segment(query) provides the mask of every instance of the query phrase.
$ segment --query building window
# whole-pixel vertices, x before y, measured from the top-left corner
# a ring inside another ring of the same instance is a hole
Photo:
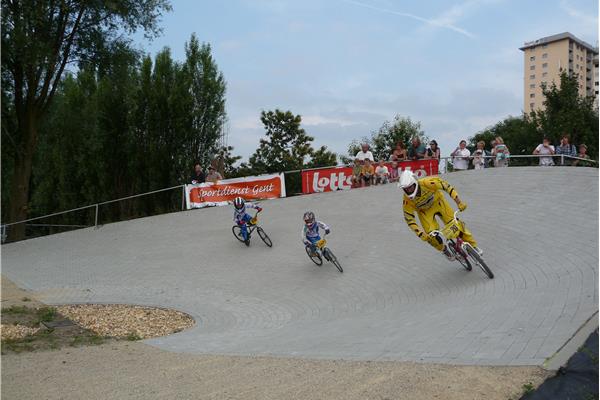
[[[543,48],[547,48],[548,45],[547,44],[543,44],[542,47]]]
[[[543,55],[542,53],[542,58],[545,59],[549,56],[547,55],[549,54],[545,53]]]
[[[548,67],[548,63],[543,63],[542,66],[542,68],[547,68]]]
[[[531,65],[530,68],[530,70],[535,70],[535,65]]]
[[[542,77],[547,77],[548,73],[547,72],[543,72]]]
[[[531,103],[529,104],[530,108],[530,109],[534,109],[535,105],[535,103]]]
[[[535,75],[531,75],[528,77],[532,80],[535,79]]]
[[[530,89],[535,89],[535,84],[530,84],[529,88],[530,86]]]
[[[530,59],[530,61],[535,61],[535,56],[531,56]]]
[[[530,96],[530,98],[535,98],[535,93],[531,93]]]

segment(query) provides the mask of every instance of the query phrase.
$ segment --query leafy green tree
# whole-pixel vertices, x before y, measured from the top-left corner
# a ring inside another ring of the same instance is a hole
[[[197,160],[203,165],[208,165],[219,149],[218,144],[226,118],[225,105],[225,96],[226,86],[224,76],[219,70],[211,54],[211,48],[209,44],[200,44],[195,34],[191,35],[190,41],[185,45],[186,59],[182,69],[184,76],[183,82],[190,95],[187,100],[186,111],[191,119],[191,125],[186,133],[188,143],[185,148],[190,150],[186,158]]]
[[[3,83],[10,81],[10,91],[6,99],[14,105],[16,128],[10,135],[16,144],[12,158],[13,166],[8,214],[9,222],[27,218],[33,162],[39,140],[40,126],[47,113],[68,64],[78,60],[93,58],[97,50],[116,40],[123,30],[131,32],[141,29],[151,36],[159,33],[158,22],[163,12],[171,9],[167,0],[132,0],[59,2],[53,1],[19,1],[3,0],[1,23],[2,64],[3,68]],[[23,237],[24,228],[22,224],[9,231],[9,238]]]
[[[224,146],[219,149],[216,158],[219,166],[218,170],[222,173],[225,178],[236,177],[238,173],[238,168],[234,165],[243,157],[233,155],[233,146]]]
[[[322,146],[318,149],[312,153],[311,161],[306,164],[306,167],[311,168],[333,166],[337,165],[337,155],[334,153],[328,150],[326,146]]]
[[[370,145],[375,160],[383,159],[388,161],[393,150],[398,142],[402,142],[406,148],[409,146],[412,138],[417,137],[425,144],[428,140],[422,128],[420,122],[412,121],[410,117],[403,117],[396,115],[392,121],[385,121],[377,131],[371,133],[370,137],[364,137],[359,141],[355,139],[350,144],[348,148],[348,157],[342,157],[342,161],[347,164],[352,162],[355,156],[361,149],[361,144],[365,143]]]
[[[289,111],[284,112],[277,109],[274,111],[263,111],[260,118],[265,127],[265,134],[266,138],[260,140],[259,148],[255,152],[249,159],[249,166],[256,173],[270,173],[287,171],[291,170],[302,169],[308,158],[312,155],[313,151],[311,143],[314,139],[310,136],[300,127],[301,123],[301,116],[293,114]]]
[[[484,141],[488,150],[490,150],[490,142],[497,137],[501,137],[509,149],[512,155],[527,155],[531,154],[537,145],[541,142],[542,138],[540,133],[536,131],[535,126],[531,124],[527,118],[523,117],[514,117],[510,116],[505,119],[479,132],[469,139],[469,148],[474,149],[478,141]]]
[[[580,96],[578,78],[577,74],[569,75],[563,71],[560,77],[560,84],[553,83],[542,88],[544,96],[544,109],[531,112],[529,119],[540,134],[539,142],[543,135],[548,136],[554,144],[559,144],[561,136],[567,134],[570,138],[570,143],[575,144],[585,143],[588,147],[588,153],[593,159],[598,157],[598,113],[594,106],[594,96]]]

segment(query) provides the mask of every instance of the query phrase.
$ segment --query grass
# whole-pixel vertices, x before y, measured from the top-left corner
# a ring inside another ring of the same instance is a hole
[[[10,307],[4,308],[2,309],[2,313],[11,315],[18,314],[29,314],[31,311],[31,309],[27,307],[23,306],[17,306],[15,305]]]
[[[43,307],[36,310],[36,314],[39,321],[40,322],[50,322],[54,320],[57,316],[58,314],[55,308],[51,307]]]
[[[529,394],[533,393],[535,389],[534,385],[530,382],[528,382],[522,386],[524,396]]]
[[[67,346],[90,345],[98,345],[104,343],[106,338],[100,336],[93,332],[76,325],[72,326],[53,329],[44,327],[34,334],[20,339],[10,339],[2,340],[1,347],[2,354],[6,354],[10,352],[15,353],[43,350],[52,350],[61,348]],[[33,328],[40,327],[42,323],[52,322],[63,318],[54,307],[43,307],[39,308],[19,306],[13,306],[2,309],[3,317],[3,323],[28,326]]]

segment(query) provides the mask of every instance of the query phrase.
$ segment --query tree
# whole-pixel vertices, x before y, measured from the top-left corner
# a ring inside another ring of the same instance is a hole
[[[235,165],[242,157],[233,155],[233,146],[224,146],[219,149],[216,159],[218,164],[218,170],[222,173],[225,178],[233,177],[237,176],[238,170]]]
[[[327,149],[327,146],[322,146],[313,152],[311,160],[306,165],[306,167],[311,168],[334,166],[337,164],[337,155]]]
[[[385,121],[382,125],[376,132],[372,132],[370,137],[363,137],[361,141],[353,140],[348,147],[348,157],[342,157],[343,162],[347,164],[352,162],[355,156],[360,149],[360,145],[363,143],[369,144],[375,160],[383,159],[388,161],[393,150],[398,142],[402,142],[406,148],[408,147],[412,138],[417,137],[423,142],[427,142],[427,138],[421,128],[421,123],[412,121],[410,117],[403,117],[396,115],[392,121]]]
[[[289,111],[284,112],[277,109],[275,111],[261,112],[261,120],[265,127],[266,133],[266,139],[261,139],[259,147],[249,159],[249,166],[256,173],[267,173],[280,172],[299,169],[302,169],[308,157],[312,156],[313,150],[310,144],[314,139],[310,136],[300,127],[301,121],[301,116],[293,114]]]
[[[512,155],[525,155],[531,154],[535,148],[541,141],[541,134],[537,132],[534,125],[532,125],[528,119],[524,117],[514,117],[510,116],[495,124],[479,132],[469,139],[469,148],[475,149],[477,141],[484,141],[487,147],[491,141],[497,137],[501,137],[509,149]]]
[[[488,145],[492,139],[498,136],[502,137],[505,143],[509,148],[512,155],[530,155],[541,142],[544,136],[548,137],[552,143],[559,143],[561,136],[567,133],[571,138],[571,143],[585,143],[588,147],[588,153],[593,158],[597,158],[598,152],[598,114],[593,105],[593,97],[579,96],[577,75],[570,76],[563,71],[560,78],[560,85],[553,83],[550,87],[544,86],[543,93],[545,97],[544,108],[519,117],[510,116],[490,127],[474,135],[470,140],[470,147],[474,148],[478,141],[482,140]],[[512,166],[517,163],[522,165],[537,164],[537,161],[513,159]]]
[[[223,126],[226,120],[225,103],[225,97],[226,85],[223,75],[219,70],[211,54],[211,48],[209,44],[200,44],[195,34],[191,34],[190,41],[185,45],[186,59],[182,69],[184,76],[183,82],[190,95],[185,109],[191,118],[191,125],[187,135],[189,141],[186,146],[190,151],[187,158],[199,161],[203,165],[207,165],[213,158],[218,150],[218,140],[221,136]]]
[[[579,96],[579,82],[577,74],[569,75],[563,71],[560,77],[560,84],[552,83],[548,88],[545,84],[542,88],[544,97],[544,109],[531,112],[528,118],[539,133],[539,143],[542,136],[548,136],[553,143],[558,143],[564,134],[570,135],[570,143],[577,144],[585,143],[588,147],[588,154],[593,158],[597,158],[598,152],[598,113],[594,107],[594,96]]]
[[[59,2],[55,1],[30,1],[2,0],[1,37],[2,48],[3,82],[10,81],[10,90],[6,100],[14,104],[16,127],[10,138],[16,143],[14,153],[8,216],[10,222],[26,219],[28,212],[29,192],[33,161],[39,139],[40,124],[47,113],[68,64],[95,57],[98,49],[107,48],[106,44],[114,42],[122,31],[133,32],[141,28],[150,36],[159,34],[158,22],[163,11],[171,10],[167,0],[131,0]],[[10,238],[23,237],[24,227],[21,223],[9,231]]]

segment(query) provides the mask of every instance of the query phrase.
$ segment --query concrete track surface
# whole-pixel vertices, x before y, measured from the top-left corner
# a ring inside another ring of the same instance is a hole
[[[255,234],[248,249],[231,235],[232,213],[230,206],[170,214],[55,235],[2,246],[2,273],[17,284],[35,292],[37,299],[51,304],[87,302],[144,304],[175,308],[190,313],[197,321],[195,328],[167,337],[149,340],[145,343],[177,352],[357,360],[384,360],[486,365],[540,365],[560,348],[598,311],[598,168],[523,167],[461,172],[444,176],[470,206],[462,216],[474,234],[497,278],[490,280],[477,268],[468,273],[457,263],[450,263],[418,239],[406,225],[402,217],[401,192],[393,185],[266,201],[260,222],[273,240],[274,248],[267,248]],[[318,268],[307,258],[299,239],[303,212],[309,208],[333,228],[328,242],[346,270],[342,275],[330,263]]]

